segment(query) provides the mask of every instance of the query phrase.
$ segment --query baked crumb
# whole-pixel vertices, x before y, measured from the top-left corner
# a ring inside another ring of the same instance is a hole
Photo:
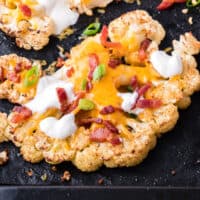
[[[185,14],[189,13],[188,12],[188,9],[182,9],[182,13]]]
[[[188,22],[191,26],[193,23],[193,17],[189,17],[188,20]]]
[[[103,9],[99,8],[98,10],[97,8],[97,12],[101,14],[104,14],[105,13],[105,9]]]
[[[172,170],[171,173],[171,175],[175,176],[176,175],[176,171],[174,170]]]
[[[30,170],[26,171],[26,173],[29,177],[33,176],[33,170],[32,169],[28,169]]]
[[[51,170],[55,172],[56,170],[57,172],[57,167],[55,166],[53,166],[52,165]]]
[[[67,171],[64,171],[62,178],[61,176],[61,181],[64,182],[65,181],[69,181],[71,179],[71,175],[69,171],[65,170]]]
[[[98,181],[98,184],[101,185],[104,183],[104,179],[102,178],[101,177]]]
[[[8,157],[8,153],[5,149],[4,151],[0,152],[0,165],[1,165],[5,164],[8,160],[9,158]]]

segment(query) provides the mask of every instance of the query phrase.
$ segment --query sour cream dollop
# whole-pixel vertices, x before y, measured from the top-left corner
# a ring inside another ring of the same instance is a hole
[[[150,58],[151,64],[152,62],[153,67],[161,76],[165,78],[169,78],[176,75],[181,74],[183,70],[183,65],[181,59],[181,57],[176,53],[174,52],[173,51],[171,56],[167,54],[163,51],[155,51],[151,54]]]
[[[62,80],[60,80],[53,76],[45,76],[40,79],[37,87],[37,91],[36,95],[33,100],[32,100],[25,104],[25,106],[34,112],[43,113],[49,108],[56,108],[60,109],[60,103],[57,95],[56,88],[64,88],[65,91],[67,95],[69,103],[73,101],[75,98],[75,96],[73,90],[73,84]]]
[[[70,9],[68,0],[37,0],[40,6],[44,8],[45,12],[45,13],[54,23],[54,34],[60,34],[63,30],[71,25],[74,25],[77,21],[79,16],[78,12],[75,12]]]
[[[77,127],[75,123],[75,118],[74,114],[70,113],[70,114],[65,115],[60,119],[59,120],[53,117],[50,117],[46,118],[40,122],[40,130],[50,137],[60,139],[64,139],[68,137],[77,131]]]

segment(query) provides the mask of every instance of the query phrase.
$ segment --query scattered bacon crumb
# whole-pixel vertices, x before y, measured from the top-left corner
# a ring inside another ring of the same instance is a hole
[[[136,107],[141,108],[150,108],[154,109],[160,107],[162,105],[162,101],[157,99],[140,99],[142,100],[138,100],[136,104]]]
[[[92,82],[91,81],[87,81],[86,86],[86,92],[89,92],[93,87]]]
[[[147,52],[146,52],[151,42],[151,40],[147,38],[145,39],[141,42],[138,54],[140,61],[144,61],[147,57]]]
[[[71,68],[67,70],[66,74],[69,79],[73,74],[74,72],[74,68],[72,66]]]
[[[95,69],[99,64],[99,58],[97,54],[93,53],[94,54],[90,54],[89,57],[89,64],[90,70],[88,76],[89,80],[92,80],[94,71]]]
[[[25,68],[26,69],[28,70],[32,68],[32,65],[30,64],[28,65],[26,65]]]
[[[104,25],[101,32],[100,39],[103,46],[109,48],[121,48],[121,44],[117,42],[111,42],[107,41],[108,37],[108,27],[105,25]]]
[[[103,122],[104,126],[108,128],[112,133],[117,133],[118,134],[119,133],[118,129],[114,126],[112,122],[107,120],[104,120]]]
[[[16,106],[13,108],[13,112],[15,112],[13,116],[12,117],[11,122],[14,123],[18,123],[23,122],[21,121],[28,119],[31,115],[32,117],[32,111],[29,109],[23,106]]]
[[[113,113],[114,111],[115,113],[115,109],[112,105],[108,105],[110,106],[107,106],[103,108],[102,109],[100,112],[100,114],[104,115]]]
[[[60,68],[61,67],[64,65],[64,61],[63,58],[59,57],[57,60],[56,67]]]
[[[18,73],[22,71],[22,64],[21,63],[17,63],[15,67],[15,72]]]
[[[147,92],[147,90],[151,88],[151,83],[148,83],[144,85],[138,90],[138,93],[139,97],[143,95]]]
[[[20,4],[19,7],[19,8],[23,14],[23,15],[27,17],[31,17],[32,13],[31,8],[30,10],[30,6],[29,8],[28,6],[24,4]]]
[[[114,69],[119,65],[122,63],[120,58],[110,58],[108,64],[108,66]]]
[[[69,171],[65,170],[67,171],[64,171],[62,178],[61,176],[61,181],[64,182],[65,181],[69,181],[71,179],[71,175]]]
[[[61,111],[64,112],[65,112],[68,107],[68,97],[66,91],[65,92],[64,88],[56,88],[56,90],[59,101],[61,105]]]
[[[0,67],[0,81],[3,82],[4,80],[4,72],[3,67]]]
[[[19,83],[20,81],[20,75],[15,72],[16,71],[10,71],[12,72],[8,72],[7,75],[7,79],[15,83]]]
[[[138,81],[136,76],[133,76],[131,79],[131,80],[130,84],[133,90],[135,90],[138,86]]]
[[[86,119],[82,119],[78,121],[78,125],[80,126],[89,124],[93,123],[102,124],[103,123],[103,119],[99,118],[84,118]]]

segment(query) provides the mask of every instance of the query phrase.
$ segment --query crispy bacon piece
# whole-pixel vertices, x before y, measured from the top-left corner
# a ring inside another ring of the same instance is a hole
[[[99,118],[89,118],[85,119],[82,119],[78,121],[78,124],[79,126],[91,124],[92,123],[103,124],[103,119]]]
[[[30,10],[30,6],[29,8],[28,6],[24,4],[20,4],[19,7],[19,8],[23,14],[23,15],[27,17],[31,17],[32,13],[31,8]]]
[[[106,25],[104,25],[101,32],[100,39],[103,46],[109,48],[121,48],[121,44],[117,42],[111,42],[107,41],[108,37],[108,29]]]
[[[157,10],[164,10],[170,7],[175,3],[183,3],[187,1],[185,0],[162,0],[162,2],[157,6]]]
[[[88,76],[89,80],[92,80],[94,71],[95,69],[99,64],[99,58],[97,54],[93,53],[94,54],[90,54],[89,57],[89,64],[90,70]]]
[[[110,131],[107,127],[103,127],[105,128],[98,128],[93,131],[90,136],[90,140],[94,142],[101,142],[99,143],[105,142],[109,142],[113,145],[117,145],[121,144],[122,140],[116,135]]]
[[[4,72],[3,67],[0,67],[0,81],[3,82],[4,80]]]
[[[15,72],[18,73],[22,71],[22,64],[21,63],[17,63],[15,67]]]
[[[108,128],[112,133],[114,133],[118,134],[119,133],[118,129],[114,126],[112,122],[107,120],[103,120],[103,122],[104,126]]]
[[[91,81],[87,81],[86,86],[86,92],[89,92],[92,88],[93,86]]]
[[[148,83],[146,84],[139,89],[138,92],[139,97],[145,94],[148,90],[149,89],[151,88],[151,83]]]
[[[138,86],[138,81],[136,76],[133,76],[131,79],[131,80],[130,84],[133,90],[135,90]]]
[[[74,68],[72,66],[71,68],[67,70],[66,74],[69,79],[73,74],[74,72]]]
[[[85,92],[79,92],[76,96],[76,98],[72,103],[68,104],[68,105],[64,112],[67,113],[69,113],[76,109],[77,105],[78,107],[79,100],[85,96]]]
[[[19,83],[20,81],[20,75],[18,74],[14,71],[11,71],[7,73],[7,79],[15,83]]]
[[[146,52],[151,42],[151,40],[147,38],[145,39],[141,42],[138,54],[140,61],[144,61],[147,57],[147,53]]]
[[[22,121],[27,119],[32,116],[32,111],[26,107],[22,106],[16,106],[12,109],[14,110],[12,111],[16,113],[12,116],[11,122],[14,123],[18,123],[22,122]]]
[[[108,105],[110,106],[107,106],[103,108],[102,109],[100,112],[100,114],[104,115],[113,113],[114,111],[115,113],[115,109],[112,105]]]
[[[64,88],[56,88],[57,95],[60,103],[61,105],[61,111],[64,112],[65,112],[65,111],[68,107],[68,97],[66,91],[65,92]]]
[[[108,64],[108,66],[114,69],[119,65],[122,63],[120,58],[110,58]]]
[[[150,108],[154,109],[160,107],[162,104],[161,100],[155,99],[140,99],[142,100],[138,100],[136,104],[136,107],[139,108]]]

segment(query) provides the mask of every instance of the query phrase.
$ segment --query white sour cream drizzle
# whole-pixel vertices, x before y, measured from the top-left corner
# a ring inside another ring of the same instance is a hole
[[[63,73],[67,70],[64,66],[53,75],[51,76],[45,76],[40,79],[37,86],[37,90],[36,95],[34,99],[25,104],[26,107],[32,110],[33,113],[43,113],[49,108],[56,108],[60,109],[60,103],[57,95],[56,88],[61,87],[59,88],[64,88],[65,92],[66,91],[69,103],[73,101],[75,97],[73,90],[73,84],[64,80]],[[71,114],[64,115],[61,119],[57,119],[53,117],[50,117],[46,118],[40,122],[39,127],[40,125],[40,130],[44,132],[47,135],[51,137],[56,138],[63,139],[73,134],[77,129],[77,127],[75,123],[75,118],[74,114],[70,113]],[[65,78],[66,80],[66,75]]]
[[[123,100],[122,104],[121,105],[121,109],[122,107],[123,111],[134,114],[138,114],[144,110],[139,108],[132,109],[133,106],[136,102],[138,97],[138,93],[136,92],[132,92],[134,93],[118,93],[118,97],[119,95]]]
[[[173,51],[171,56],[167,54],[163,51],[156,51],[152,53],[150,57],[150,60],[152,64],[155,69],[161,76],[165,78],[169,78],[176,75],[181,74],[183,70],[183,66],[182,64],[181,57],[176,53],[174,52]]]
[[[75,118],[74,114],[69,114],[65,115],[60,119],[59,120],[53,117],[49,117],[45,119],[40,122],[40,130],[44,132],[48,136],[53,138],[64,139],[69,136],[73,134],[77,129],[77,127],[75,123]]]
[[[71,83],[67,83],[66,81],[60,80],[56,78],[53,76],[45,76],[40,79],[37,87],[37,91],[36,95],[34,99],[25,104],[26,107],[32,110],[32,112],[43,113],[49,108],[56,108],[60,109],[60,103],[56,92],[56,88],[64,88],[65,92],[66,91],[68,99],[69,102],[73,101],[75,97],[73,91],[73,84]]]
[[[68,0],[37,0],[40,6],[44,8],[46,14],[54,23],[55,28],[54,30],[54,34],[60,34],[63,30],[71,25],[73,25],[77,22],[79,15],[78,13],[73,11],[70,9]]]

